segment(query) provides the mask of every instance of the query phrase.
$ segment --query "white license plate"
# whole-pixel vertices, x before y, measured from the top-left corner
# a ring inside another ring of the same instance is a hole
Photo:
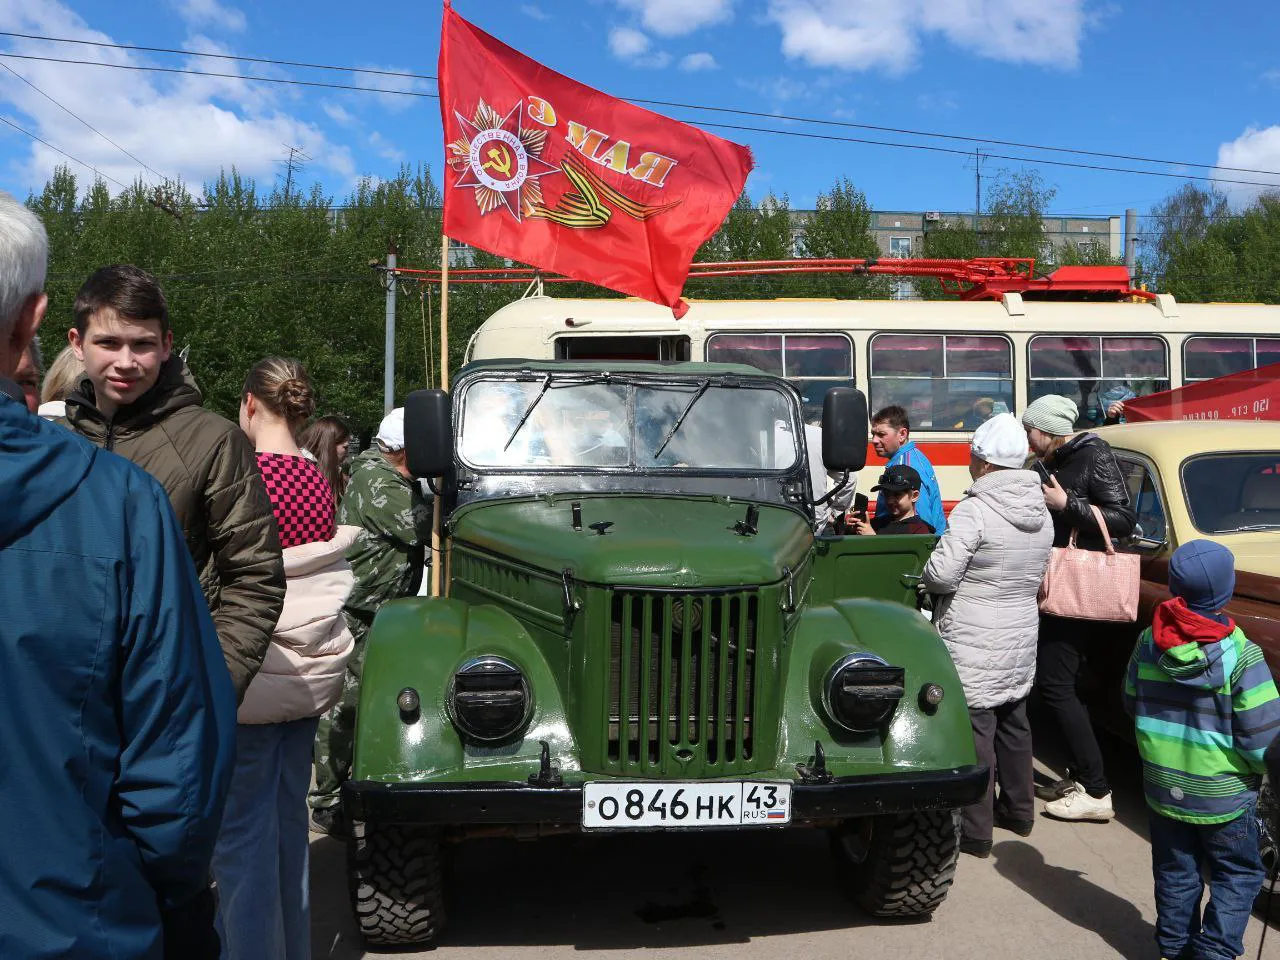
[[[693,828],[788,824],[791,819],[791,784],[785,783],[745,781],[727,782],[623,782],[598,781],[585,783],[583,789],[583,825],[584,829]]]

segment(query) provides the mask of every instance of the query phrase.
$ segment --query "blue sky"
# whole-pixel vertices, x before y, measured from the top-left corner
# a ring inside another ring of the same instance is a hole
[[[455,0],[461,14],[557,70],[615,94],[1273,171],[1280,170],[1280,6],[1269,0],[1210,5],[1184,0],[665,0]],[[438,172],[442,149],[436,100],[18,60],[0,60],[145,163],[151,173],[6,70],[0,69],[0,115],[120,181],[178,175],[197,186],[232,164],[266,186],[281,172],[286,143],[298,145],[312,158],[301,176],[340,199],[361,176],[391,176],[402,161],[426,161]],[[439,8],[436,0],[400,7],[315,0],[236,5],[229,0],[0,0],[0,30],[433,74],[438,46]],[[754,197],[771,190],[806,208],[837,176],[849,176],[879,209],[971,209],[974,201],[973,158],[903,149],[714,130],[751,146],[759,164],[748,185]],[[1099,215],[1146,208],[1179,185],[1178,180],[1030,164],[1059,189],[1054,211]],[[0,50],[138,65],[161,65],[431,91],[433,83],[309,71],[0,38]],[[0,126],[0,186],[21,196],[39,188],[62,157],[9,127]],[[768,120],[668,111],[677,117],[975,149],[975,144]],[[1165,170],[1169,167],[978,145],[987,152]],[[983,175],[1029,164],[987,158]],[[1226,186],[1236,203],[1247,201],[1257,187]],[[1223,177],[1280,182],[1280,177],[1222,173]]]

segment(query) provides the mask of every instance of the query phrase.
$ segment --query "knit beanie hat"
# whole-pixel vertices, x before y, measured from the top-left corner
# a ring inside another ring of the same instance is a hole
[[[1187,542],[1174,551],[1169,563],[1169,588],[1173,595],[1184,599],[1189,609],[1204,615],[1211,615],[1223,609],[1233,597],[1235,582],[1234,556],[1228,548],[1212,541],[1200,539]]]
[[[1025,411],[1022,417],[1022,423],[1027,427],[1035,428],[1050,436],[1066,436],[1075,432],[1075,423],[1078,417],[1078,407],[1073,401],[1066,397],[1055,395],[1046,395],[1032,402]]]
[[[1029,452],[1027,433],[1011,413],[1001,413],[988,419],[977,428],[971,442],[971,451],[978,459],[997,466],[1016,469],[1025,465]]]

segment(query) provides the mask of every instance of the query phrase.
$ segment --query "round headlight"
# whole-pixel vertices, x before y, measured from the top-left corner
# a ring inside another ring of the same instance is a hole
[[[474,741],[490,743],[508,739],[524,729],[532,715],[532,702],[526,677],[514,663],[499,656],[482,656],[468,661],[454,674],[447,700],[449,713],[452,721],[464,738]]]
[[[880,657],[867,653],[849,654],[836,663],[828,673],[823,692],[823,704],[829,717],[840,726],[852,732],[871,732],[882,726],[893,714],[904,693],[904,668],[890,665]]]

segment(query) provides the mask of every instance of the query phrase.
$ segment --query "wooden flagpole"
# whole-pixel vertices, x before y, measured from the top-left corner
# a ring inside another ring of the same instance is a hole
[[[447,326],[448,322],[449,260],[449,238],[441,231],[441,287],[440,330],[440,359],[441,367],[440,388],[447,391],[449,387],[449,363]],[[434,499],[433,510],[432,547],[432,596],[444,596],[448,584],[445,578],[445,554],[442,548],[442,502],[438,493]]]

